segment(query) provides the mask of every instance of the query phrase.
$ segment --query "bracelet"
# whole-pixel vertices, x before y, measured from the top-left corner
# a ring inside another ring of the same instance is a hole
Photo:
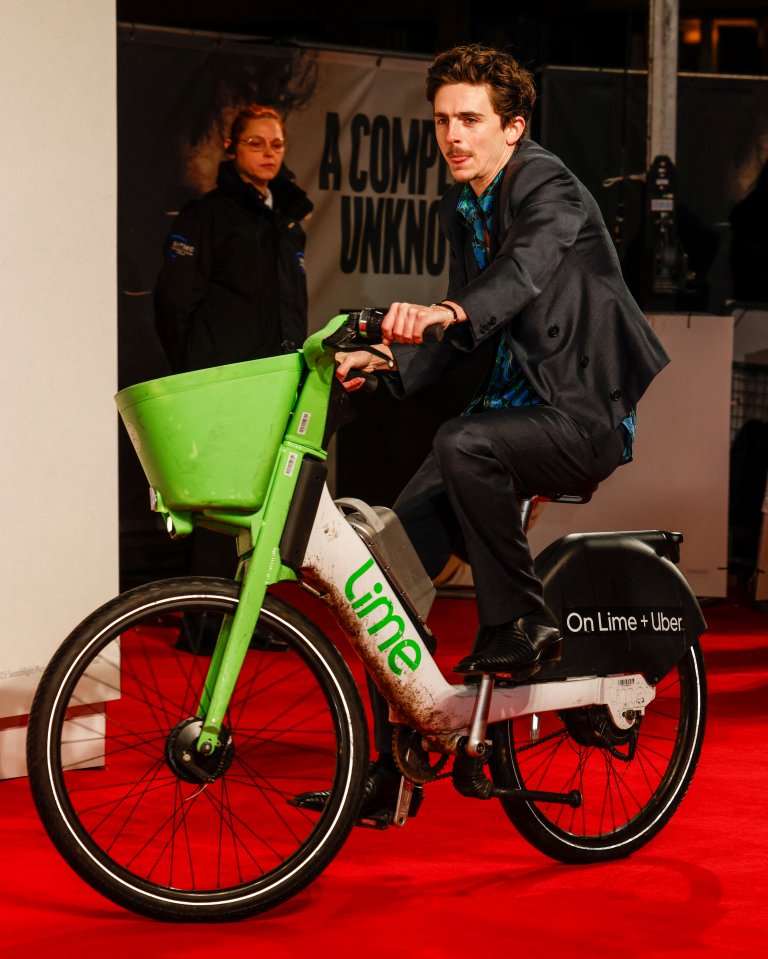
[[[453,322],[460,322],[455,308],[451,305],[443,301],[440,302],[431,304],[432,307],[442,308],[448,311],[452,314],[453,318]]]

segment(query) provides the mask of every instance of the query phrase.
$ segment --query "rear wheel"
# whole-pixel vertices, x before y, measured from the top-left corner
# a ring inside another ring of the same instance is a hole
[[[44,674],[34,701],[28,731],[28,760],[31,789],[43,823],[62,855],[85,880],[111,900],[142,914],[166,920],[215,921],[238,919],[268,909],[291,897],[317,877],[339,851],[355,820],[368,760],[367,729],[359,692],[341,655],[313,624],[281,600],[268,595],[261,613],[257,635],[248,652],[223,723],[220,746],[206,759],[194,747],[200,731],[199,702],[210,660],[211,643],[225,614],[235,614],[238,586],[220,579],[178,579],[143,586],[117,597],[83,622],[67,639]],[[330,789],[330,800],[319,818],[289,803],[298,792]]]
[[[706,714],[706,687],[700,646],[696,642],[672,671],[656,686],[656,696],[630,730],[618,730],[605,707],[595,706],[519,718],[492,727],[493,745],[490,764],[493,781],[499,786],[564,793],[574,789],[581,791],[583,804],[575,809],[567,805],[500,800],[508,817],[524,838],[546,855],[566,863],[591,863],[626,857],[649,841],[670,819],[689,787],[701,750]]]

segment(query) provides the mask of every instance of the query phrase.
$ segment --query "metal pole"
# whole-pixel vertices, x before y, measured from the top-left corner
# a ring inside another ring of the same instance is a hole
[[[676,124],[679,17],[679,0],[649,0],[649,39],[647,165],[649,169],[655,157],[666,156],[674,163],[676,158]]]

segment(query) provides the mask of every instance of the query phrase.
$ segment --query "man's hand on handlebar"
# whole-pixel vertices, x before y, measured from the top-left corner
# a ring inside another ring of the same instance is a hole
[[[336,376],[349,393],[364,388],[375,389],[376,382],[375,373],[395,369],[393,353],[388,344],[396,342],[420,345],[425,339],[440,340],[448,327],[467,318],[462,308],[449,300],[441,303],[425,306],[397,302],[392,304],[388,310],[368,308],[349,312],[350,324],[340,329],[343,334],[328,338],[328,344],[347,348],[336,352],[335,357],[337,363]],[[353,349],[362,341],[371,343],[370,349]]]
[[[339,365],[336,370],[336,376],[349,393],[360,389],[366,385],[366,380],[362,377],[354,375],[355,370],[368,374],[393,369],[384,360],[364,350],[337,353],[335,358]],[[391,357],[391,352],[387,346],[381,345],[376,348]]]
[[[465,318],[460,307],[435,304],[428,306],[407,303],[395,302],[390,307],[382,322],[382,341],[386,344],[394,342],[417,344],[424,340],[424,332],[428,327],[439,324],[444,330],[458,320]]]

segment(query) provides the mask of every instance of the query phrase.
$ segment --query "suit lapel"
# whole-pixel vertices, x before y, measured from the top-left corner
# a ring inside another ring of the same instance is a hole
[[[459,280],[462,286],[478,275],[479,271],[472,249],[469,233],[459,218],[456,209],[463,186],[456,183],[444,197],[440,208],[441,224],[447,235],[450,249],[456,251],[457,257],[456,267],[459,272]]]

